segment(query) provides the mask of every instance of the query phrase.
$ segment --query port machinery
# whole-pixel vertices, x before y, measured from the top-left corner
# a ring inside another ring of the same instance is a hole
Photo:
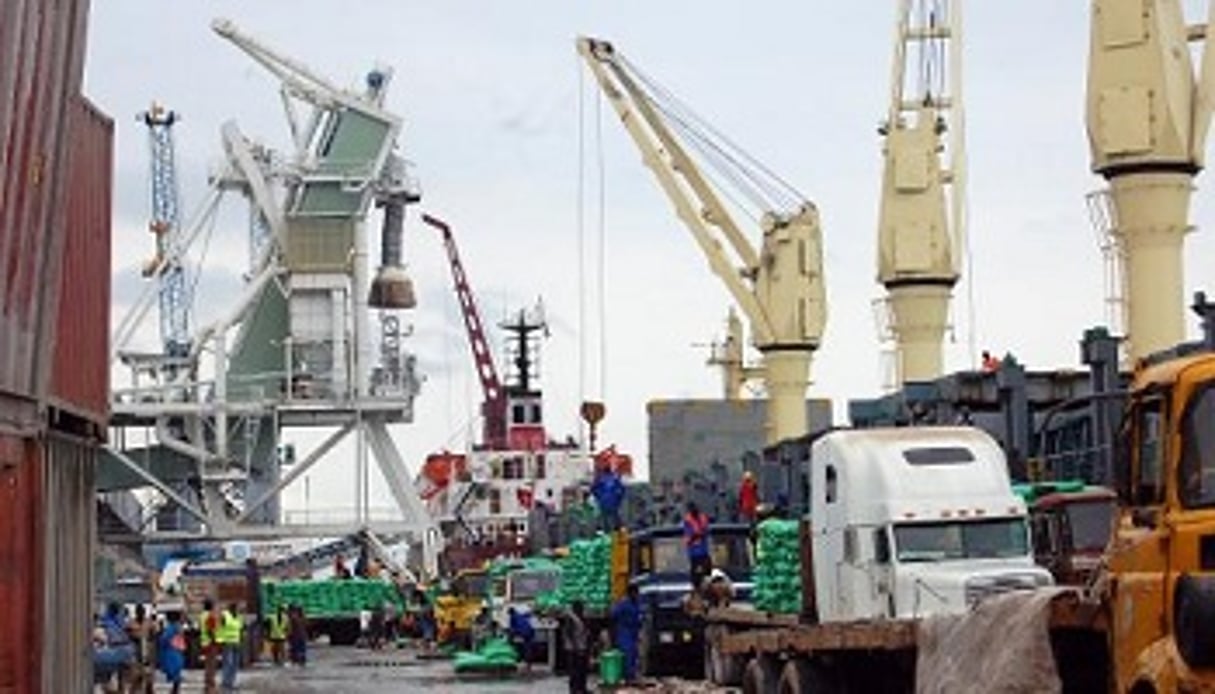
[[[156,527],[145,530],[144,539],[172,540],[345,536],[357,530],[412,537],[424,546],[424,564],[432,566],[439,539],[389,431],[389,425],[411,422],[420,383],[413,356],[402,345],[409,332],[403,313],[416,305],[412,284],[401,262],[405,208],[421,198],[397,143],[404,123],[383,105],[393,71],[378,67],[368,73],[360,91],[341,88],[298,61],[273,50],[227,20],[218,19],[211,28],[277,78],[291,139],[291,151],[279,152],[246,137],[232,120],[221,126],[224,166],[211,180],[198,212],[171,235],[158,236],[158,252],[145,274],[158,279],[166,268],[181,268],[192,248],[211,233],[222,197],[233,193],[248,201],[250,265],[238,300],[214,322],[196,327],[188,338],[160,351],[140,352],[133,348],[158,295],[158,283],[150,283],[117,326],[111,338],[111,364],[130,373],[130,381],[112,388],[111,438],[98,477],[100,492],[151,486],[179,512],[158,515]],[[353,465],[355,502],[351,516],[334,523],[283,524],[278,495],[351,435],[355,440]],[[376,462],[396,505],[388,519],[370,514],[368,485],[371,458]],[[367,218],[372,206],[382,209],[381,263],[375,274],[370,271]],[[286,428],[324,430],[317,446],[298,457],[281,435]],[[377,312],[378,330],[372,330],[372,311]]]

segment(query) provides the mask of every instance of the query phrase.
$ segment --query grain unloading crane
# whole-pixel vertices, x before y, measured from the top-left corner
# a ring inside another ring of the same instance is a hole
[[[965,148],[961,91],[961,0],[899,0],[895,36],[889,111],[882,128],[884,168],[879,218],[877,279],[887,289],[888,325],[897,345],[898,375],[902,383],[928,381],[943,375],[942,343],[948,323],[950,295],[960,275],[959,264],[965,241]]]
[[[818,209],[794,189],[702,121],[667,90],[639,70],[606,41],[581,36],[576,46],[683,222],[748,321],[753,343],[761,353],[768,403],[766,438],[770,443],[807,434],[805,397],[812,356],[821,341],[826,315]],[[762,241],[757,251],[723,201],[722,183],[726,181],[758,208]],[[712,171],[702,170],[689,152],[695,150]]]
[[[1184,341],[1185,306],[1182,264],[1184,237],[1192,228],[1187,218],[1194,179],[1204,165],[1206,140],[1215,103],[1215,51],[1205,45],[1200,75],[1195,76],[1189,43],[1209,40],[1214,13],[1205,25],[1186,26],[1181,4],[1173,0],[1093,0],[1087,95],[1087,122],[1093,170],[1109,181],[1112,231],[1126,284],[1129,356],[1133,361]]]

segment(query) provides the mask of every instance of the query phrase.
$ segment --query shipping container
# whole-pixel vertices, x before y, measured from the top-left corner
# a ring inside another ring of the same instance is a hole
[[[91,653],[93,546],[95,533],[93,480],[97,443],[50,431],[41,437],[17,437],[0,434],[0,606],[0,692],[85,692],[91,690]]]
[[[41,648],[31,647],[42,642],[40,615],[43,593],[43,579],[39,511],[42,507],[42,488],[40,476],[41,449],[36,439],[8,436],[0,433],[0,605],[5,606],[0,611],[0,692],[24,693],[38,691],[41,674]]]
[[[0,423],[10,429],[29,430],[34,424],[39,404],[47,395],[52,354],[49,349],[55,328],[59,265],[67,207],[59,203],[67,186],[68,117],[70,100],[79,94],[83,67],[88,0],[5,0],[0,30]]]
[[[93,560],[95,540],[95,507],[94,476],[97,454],[97,443],[52,432],[45,438],[42,471],[44,505],[39,514],[43,523],[41,537],[44,542],[42,580],[42,693],[91,691],[92,672]]]
[[[60,275],[60,285],[50,401],[55,408],[91,423],[96,432],[104,431],[108,419],[110,287],[113,122],[82,97],[76,97],[71,104],[68,188],[66,192],[67,224]]]

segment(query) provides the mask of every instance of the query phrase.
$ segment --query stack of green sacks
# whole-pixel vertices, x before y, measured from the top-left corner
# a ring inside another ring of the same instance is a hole
[[[768,519],[759,524],[753,597],[755,607],[761,611],[785,614],[798,614],[802,607],[802,598],[799,535],[799,522],[794,520]]]
[[[576,600],[581,600],[588,609],[605,610],[609,607],[611,600],[611,537],[606,534],[599,534],[593,539],[576,541],[569,546],[569,554],[561,563],[562,575],[561,586],[557,597],[564,604],[569,604]]]
[[[274,612],[281,605],[300,605],[309,617],[318,618],[357,615],[360,611],[382,606],[387,602],[393,603],[400,613],[404,608],[404,602],[393,584],[379,580],[346,579],[336,580],[267,582],[262,583],[261,597],[263,610],[266,614]]]
[[[505,638],[493,638],[488,640],[475,652],[459,652],[455,655],[454,666],[456,672],[494,671],[515,668],[518,662],[517,652]]]

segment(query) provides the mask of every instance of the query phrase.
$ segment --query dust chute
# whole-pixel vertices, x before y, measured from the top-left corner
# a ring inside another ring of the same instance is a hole
[[[371,307],[382,309],[408,309],[416,307],[416,298],[412,281],[407,275],[402,263],[403,229],[405,206],[409,201],[406,195],[394,195],[384,199],[380,204],[383,209],[383,218],[381,236],[381,263],[371,284],[368,302]]]

